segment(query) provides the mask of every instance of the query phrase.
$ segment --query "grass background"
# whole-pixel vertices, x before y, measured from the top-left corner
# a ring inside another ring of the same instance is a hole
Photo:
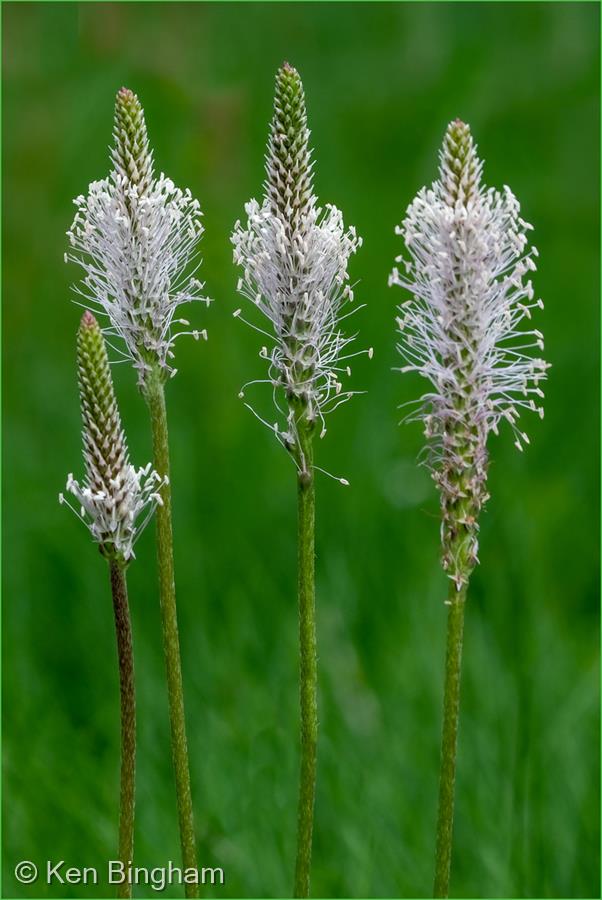
[[[208,897],[290,896],[295,834],[297,763],[297,694],[294,470],[285,453],[236,398],[241,383],[263,372],[259,337],[231,317],[239,304],[228,236],[247,199],[259,193],[275,69],[285,57],[299,68],[305,83],[321,199],[338,204],[366,241],[351,266],[358,299],[368,304],[356,319],[362,346],[375,345],[375,359],[358,359],[352,385],[369,392],[338,411],[319,450],[319,464],[350,479],[350,489],[319,478],[317,565],[321,727],[313,880],[315,897],[427,897],[431,887],[445,621],[445,579],[438,565],[438,505],[434,485],[414,462],[423,442],[419,426],[398,428],[396,405],[416,395],[420,382],[394,374],[394,308],[402,294],[385,283],[400,243],[392,231],[416,190],[435,175],[437,149],[447,122],[458,115],[471,123],[485,160],[488,184],[511,184],[535,230],[541,265],[535,283],[547,306],[535,325],[545,331],[550,371],[545,421],[525,421],[533,444],[523,456],[515,452],[509,430],[491,441],[491,500],[482,521],[481,566],[475,574],[467,613],[453,893],[465,897],[599,897],[598,313],[599,15],[597,5],[576,3],[504,4],[66,4],[4,3],[4,28],[4,897],[108,896],[108,886],[19,886],[12,871],[20,858],[103,867],[115,855],[118,771],[118,688],[107,572],[80,523],[55,501],[68,471],[81,472],[74,347],[79,311],[70,301],[69,285],[79,274],[62,262],[73,197],[106,172],[114,92],[125,83],[142,98],[158,166],[200,198],[205,212],[204,275],[214,306],[190,309],[195,324],[210,331],[207,345],[183,339],[177,348],[178,377],[169,385],[178,593],[192,773],[201,864],[225,868],[226,886],[202,891]],[[152,527],[142,537],[129,575],[138,682],[139,729],[137,863],[154,867],[179,858],[154,564]],[[150,458],[148,424],[131,369],[116,367],[117,386],[135,462]]]

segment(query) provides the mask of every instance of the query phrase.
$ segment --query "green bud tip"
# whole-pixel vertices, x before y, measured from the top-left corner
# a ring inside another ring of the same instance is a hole
[[[80,328],[85,329],[93,328],[94,327],[98,327],[98,323],[96,319],[92,313],[87,309],[82,316],[80,324]]]
[[[122,446],[123,440],[119,415],[116,404],[106,347],[99,323],[90,311],[86,310],[82,316],[77,337],[77,357],[81,405],[85,431],[94,424],[102,435],[126,453],[126,448]]]
[[[476,149],[472,136],[470,126],[458,117],[447,126],[440,155],[440,179],[448,197],[448,201],[453,205],[459,201],[465,205],[478,187],[480,179],[482,166],[477,156]]]
[[[146,193],[151,185],[153,174],[153,160],[149,144],[143,108],[136,94],[130,88],[122,87],[116,94],[113,136],[115,142],[111,154],[113,162],[118,173],[126,177],[130,184],[137,187],[139,194]]]
[[[313,184],[309,135],[303,87],[299,74],[286,60],[279,69],[276,76],[274,106],[266,163],[266,186],[273,213],[281,217],[291,225],[298,224],[299,217],[307,213],[313,204]]]

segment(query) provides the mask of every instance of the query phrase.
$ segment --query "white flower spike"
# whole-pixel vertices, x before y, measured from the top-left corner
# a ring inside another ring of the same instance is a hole
[[[125,358],[130,358],[138,372],[141,386],[151,370],[158,370],[163,379],[176,373],[171,363],[175,338],[184,332],[206,338],[206,331],[174,332],[173,325],[188,325],[188,321],[176,317],[179,305],[197,300],[210,303],[202,294],[203,285],[194,275],[199,265],[198,244],[203,233],[200,205],[188,190],[182,191],[162,173],[156,178],[142,107],[136,95],[124,87],[116,94],[114,144],[111,153],[113,169],[107,178],[90,184],[88,194],[76,198],[77,213],[68,235],[71,249],[64,258],[83,267],[85,277],[74,289],[83,299],[84,305],[108,316],[110,323],[104,334],[122,339],[125,345]]]
[[[460,591],[477,561],[478,514],[487,498],[487,436],[505,419],[511,426],[519,451],[529,438],[518,426],[520,412],[531,409],[543,417],[541,382],[546,378],[547,363],[531,351],[544,349],[542,332],[524,326],[534,308],[543,308],[542,300],[535,300],[530,275],[536,268],[537,248],[529,248],[526,234],[532,227],[520,217],[520,204],[507,186],[500,192],[482,185],[482,166],[468,126],[457,119],[448,126],[440,156],[439,179],[429,188],[423,188],[408,208],[405,219],[396,230],[404,239],[408,254],[395,260],[404,267],[394,269],[388,281],[409,291],[413,297],[401,304],[397,321],[400,334],[398,349],[405,362],[402,372],[416,371],[432,384],[405,421],[422,420],[429,443],[429,464],[441,494],[442,516],[443,566]]]
[[[66,488],[76,499],[78,505],[72,505],[63,494],[58,495],[60,502],[68,504],[87,526],[106,558],[120,558],[126,563],[134,556],[133,545],[151,517],[156,505],[162,502],[159,491],[163,481],[149,465],[137,470],[131,464],[114,392],[105,345],[99,325],[92,314],[86,310],[82,318],[77,339],[77,352],[79,387],[83,425],[83,452],[86,475],[81,484],[69,474]]]
[[[265,195],[262,204],[252,199],[245,207],[248,219],[246,225],[237,222],[232,237],[234,260],[244,271],[237,288],[269,321],[271,334],[249,323],[273,342],[271,348],[263,347],[259,355],[269,363],[268,378],[260,382],[272,385],[277,409],[286,419],[286,427],[266,422],[303,470],[306,464],[299,440],[299,425],[312,428],[319,422],[321,437],[325,432],[325,416],[355,393],[343,388],[342,376],[350,373],[348,362],[356,353],[345,353],[352,339],[341,331],[342,310],[354,299],[347,272],[349,258],[362,244],[354,228],[345,228],[341,212],[330,204],[320,209],[313,187],[313,165],[302,82],[296,70],[286,62],[277,73],[274,110],[266,157]],[[279,403],[279,388],[284,392],[287,408],[283,409]]]

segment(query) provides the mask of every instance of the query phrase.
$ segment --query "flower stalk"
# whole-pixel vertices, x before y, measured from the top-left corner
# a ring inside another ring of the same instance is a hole
[[[179,634],[177,616],[173,547],[168,426],[163,380],[157,372],[156,377],[147,380],[144,393],[149,412],[152,431],[153,463],[163,478],[161,492],[162,504],[157,508],[156,523],[156,540],[164,653],[167,681],[173,765],[174,769],[183,864],[185,868],[197,868],[196,844],[186,731],[183,683],[180,658]],[[196,885],[185,883],[186,897],[196,897],[198,893]]]
[[[134,845],[135,778],[136,727],[134,664],[131,624],[129,610],[125,566],[116,559],[110,559],[109,564],[118,654],[120,689],[121,719],[121,768],[120,791],[119,848],[119,859],[126,867],[132,862]],[[132,887],[127,879],[118,885],[118,897],[127,898],[132,896]]]
[[[317,762],[318,718],[318,703],[317,648],[315,606],[315,484],[313,470],[313,438],[310,428],[306,425],[298,428],[301,453],[305,463],[304,469],[298,472],[297,478],[298,510],[298,589],[300,668],[300,733],[301,751],[297,833],[297,849],[294,892],[296,898],[309,897]]]
[[[119,836],[119,860],[127,867],[132,863],[134,840],[136,725],[134,662],[126,577],[126,569],[134,554],[133,546],[155,508],[162,503],[159,493],[161,479],[150,466],[136,471],[131,464],[114,392],[105,344],[99,325],[92,314],[86,310],[81,321],[77,338],[78,379],[83,426],[82,434],[85,477],[81,485],[69,474],[67,488],[79,505],[72,505],[63,494],[59,495],[60,502],[68,504],[86,525],[108,563],[115,622],[120,682],[121,756]],[[131,884],[125,880],[118,887],[118,897],[131,897]]]
[[[435,859],[435,872],[433,894],[436,898],[447,897],[449,892],[453,835],[454,802],[460,699],[460,687],[465,605],[467,588],[464,584],[459,591],[452,582],[449,588],[446,654],[445,662],[443,719],[441,745],[440,774]]]
[[[543,418],[541,382],[546,378],[548,363],[529,352],[534,348],[543,350],[543,335],[536,329],[524,328],[534,309],[544,307],[541,300],[535,301],[530,275],[536,268],[537,248],[528,248],[527,232],[533,227],[520,217],[520,204],[507,186],[502,192],[482,186],[482,165],[468,125],[456,119],[447,128],[440,154],[439,176],[430,189],[423,188],[408,208],[405,219],[397,231],[404,239],[408,255],[399,258],[388,283],[399,285],[413,295],[400,306],[397,322],[400,334],[398,349],[405,362],[401,372],[415,372],[430,382],[430,389],[414,404],[405,421],[422,421],[428,444],[427,461],[440,494],[441,512],[442,565],[450,580],[448,610],[440,784],[437,828],[434,897],[448,897],[450,882],[464,612],[470,576],[478,561],[479,515],[487,500],[488,437],[504,421],[510,423],[518,450],[530,441],[518,423],[521,411],[534,410]]]
[[[90,184],[88,195],[76,198],[77,213],[69,234],[71,249],[66,258],[80,265],[86,274],[75,290],[110,319],[104,333],[121,341],[123,358],[129,360],[137,372],[139,387],[148,407],[153,441],[153,462],[160,481],[157,523],[157,555],[163,639],[170,712],[171,739],[184,867],[196,868],[196,851],[187,744],[175,590],[167,418],[164,391],[165,382],[177,373],[173,363],[175,338],[188,333],[196,339],[207,337],[205,330],[177,331],[174,326],[190,326],[188,320],[179,317],[179,306],[194,301],[211,302],[201,294],[203,285],[195,275],[199,265],[198,246],[203,230],[200,205],[188,190],[182,191],[165,175],[156,176],[142,105],[133,92],[123,87],[117,94],[115,107],[114,144],[110,155],[114,167],[106,179]],[[185,884],[187,897],[198,896],[196,884]]]
[[[356,392],[344,389],[342,378],[351,374],[349,360],[358,354],[347,351],[353,338],[344,334],[340,323],[360,307],[345,308],[354,301],[347,270],[349,259],[362,243],[353,228],[345,228],[341,213],[333,205],[320,208],[313,186],[313,163],[303,87],[298,72],[286,62],[277,72],[273,115],[267,149],[263,203],[252,200],[246,204],[247,224],[236,223],[232,237],[235,262],[243,268],[237,289],[266,320],[269,331],[248,322],[269,340],[258,355],[268,363],[267,378],[254,380],[240,390],[243,398],[248,385],[262,383],[270,385],[278,419],[273,425],[249,407],[287,450],[297,469],[298,525],[298,589],[300,664],[300,776],[294,897],[309,897],[317,757],[317,672],[315,606],[315,478],[314,437],[326,435],[326,416]],[[240,308],[233,315],[241,318]]]

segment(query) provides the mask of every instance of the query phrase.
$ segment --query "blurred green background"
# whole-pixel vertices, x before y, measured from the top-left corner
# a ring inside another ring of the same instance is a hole
[[[298,67],[305,82],[321,200],[336,203],[365,239],[350,272],[366,309],[355,318],[362,346],[375,345],[375,357],[354,366],[353,387],[368,390],[333,416],[317,462],[352,482],[348,490],[322,476],[318,484],[317,567],[321,728],[313,878],[314,897],[422,897],[431,890],[442,689],[446,582],[439,566],[438,501],[433,483],[415,461],[423,442],[419,425],[398,427],[397,404],[416,396],[420,381],[394,373],[394,308],[403,295],[385,284],[401,242],[392,231],[416,191],[435,176],[437,150],[447,121],[459,115],[471,123],[492,185],[511,184],[534,228],[541,263],[535,286],[547,304],[535,325],[545,332],[550,371],[545,420],[524,421],[533,442],[525,454],[516,453],[509,430],[491,441],[491,499],[482,521],[481,564],[474,576],[467,615],[452,893],[466,897],[599,897],[598,260],[599,11],[597,5],[576,3],[474,4],[64,4],[4,3],[4,25],[4,897],[107,897],[108,886],[19,886],[12,871],[21,858],[103,867],[115,855],[118,775],[118,690],[112,614],[106,569],[82,526],[56,499],[68,472],[82,473],[73,343],[80,312],[70,301],[69,285],[80,273],[62,262],[73,197],[107,172],[114,92],[124,83],[141,96],[158,166],[200,198],[205,213],[204,278],[214,306],[190,308],[191,320],[210,331],[207,345],[183,338],[177,349],[178,376],[169,386],[179,612],[200,864],[224,868],[226,886],[203,889],[206,897],[290,897],[295,835],[297,775],[297,629],[295,587],[295,477],[292,462],[236,397],[241,383],[263,374],[259,336],[231,317],[239,304],[228,236],[247,199],[259,193],[275,70],[285,57]],[[147,529],[130,572],[139,710],[137,863],[154,867],[179,858],[154,562],[153,529]],[[115,376],[134,461],[149,459],[148,422],[129,367],[116,367]]]

